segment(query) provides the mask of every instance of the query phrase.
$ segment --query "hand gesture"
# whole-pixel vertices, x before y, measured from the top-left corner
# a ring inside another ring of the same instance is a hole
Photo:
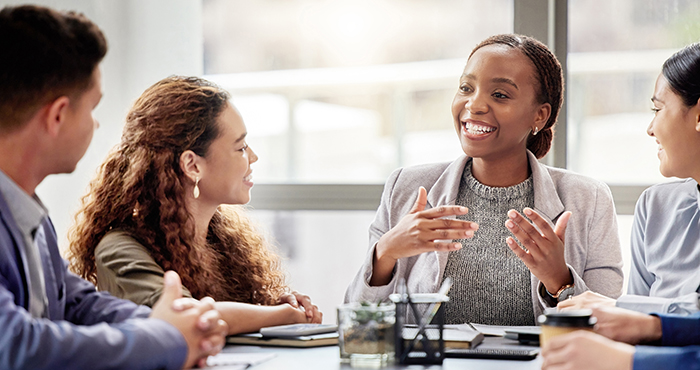
[[[557,308],[561,311],[600,307],[615,307],[616,303],[616,300],[591,291],[589,290],[579,295],[558,303]]]
[[[610,339],[635,345],[636,344],[655,341],[661,339],[662,333],[661,321],[658,317],[616,307],[599,307],[593,309],[592,316],[596,317],[597,321],[595,328],[596,332]]]
[[[322,321],[323,315],[316,305],[312,304],[310,297],[308,295],[304,295],[296,291],[292,291],[294,292],[282,294],[277,301],[281,304],[288,304],[297,309],[300,309],[300,304],[305,314],[306,322],[311,323],[321,323]]]
[[[391,280],[391,274],[397,259],[414,256],[422,253],[436,251],[453,251],[462,248],[461,243],[449,240],[471,238],[479,227],[475,222],[443,218],[448,216],[465,215],[468,211],[467,207],[455,206],[440,206],[429,210],[425,210],[427,202],[427,194],[426,189],[420,186],[417,199],[409,213],[401,219],[399,223],[380,238],[375,249],[373,276],[370,285],[385,285]]]
[[[504,224],[528,251],[520,247],[512,237],[507,238],[506,242],[511,250],[521,259],[530,270],[544,285],[550,293],[555,294],[562,286],[573,283],[570,271],[566,265],[564,254],[564,248],[565,232],[568,220],[571,216],[571,212],[566,212],[559,217],[554,230],[545,219],[532,209],[526,207],[523,211],[532,222],[524,218],[519,212],[511,209],[508,213],[509,218]],[[540,231],[535,229],[535,224]]]
[[[542,370],[587,370],[591,369],[608,370],[632,369],[633,359],[635,348],[630,345],[613,341],[602,336],[588,331],[579,330],[571,333],[554,337],[547,341],[541,352],[543,359]]]
[[[219,352],[225,343],[225,336],[228,331],[228,325],[222,319],[218,311],[214,310],[214,299],[206,298],[199,301],[188,299],[182,300],[182,288],[179,276],[173,271],[167,271],[164,276],[164,287],[162,295],[153,307],[150,317],[163,320],[177,328],[186,340],[188,351],[187,357],[183,368],[190,368],[196,365],[204,366],[209,355],[213,355]]]

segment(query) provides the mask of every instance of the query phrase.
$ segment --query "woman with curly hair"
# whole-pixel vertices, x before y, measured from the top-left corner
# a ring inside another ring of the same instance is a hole
[[[121,142],[101,166],[97,178],[93,180],[76,216],[76,224],[69,234],[71,267],[75,272],[113,295],[151,306],[157,301],[162,292],[164,270],[174,270],[182,276],[185,296],[196,298],[211,296],[217,301],[216,307],[230,326],[229,334],[255,331],[264,326],[306,322],[321,322],[322,315],[307,296],[288,291],[279,258],[252,225],[240,206],[250,200],[252,164],[259,158],[246,143],[246,128],[240,115],[229,101],[229,94],[206,80],[193,77],[169,77],[148,88],[135,103],[128,115]]]

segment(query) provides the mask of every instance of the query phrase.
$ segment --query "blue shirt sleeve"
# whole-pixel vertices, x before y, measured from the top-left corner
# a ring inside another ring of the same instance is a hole
[[[662,337],[661,344],[664,346],[675,346],[696,345],[700,345],[700,311],[688,316],[660,314],[656,315],[661,319],[662,331]]]
[[[648,193],[645,191],[640,196],[635,207],[634,218],[632,228],[630,241],[631,255],[631,263],[628,281],[628,290],[627,294],[634,295],[645,296],[649,295],[651,285],[654,281],[653,275],[648,271],[646,266],[645,245],[646,223],[647,216],[646,205],[646,201]]]
[[[687,370],[700,370],[700,346],[676,347],[666,347],[636,346],[633,362],[633,370],[676,370],[680,369]]]

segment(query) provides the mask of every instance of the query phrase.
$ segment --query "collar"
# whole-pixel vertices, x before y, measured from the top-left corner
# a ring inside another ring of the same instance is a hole
[[[28,235],[32,237],[35,230],[41,224],[42,220],[48,216],[48,212],[42,203],[36,195],[30,196],[26,193],[10,178],[0,169],[0,191],[5,199],[12,216],[17,224],[17,226],[24,235]]]
[[[534,155],[528,149],[527,153],[529,163],[532,173],[535,202],[534,207],[536,211],[553,222],[565,211],[564,205],[558,195],[557,189],[546,165],[540,163]],[[469,158],[465,155],[461,155],[446,168],[427,194],[427,202],[430,207],[435,207],[441,205],[452,205],[456,204],[460,181],[466,164]]]

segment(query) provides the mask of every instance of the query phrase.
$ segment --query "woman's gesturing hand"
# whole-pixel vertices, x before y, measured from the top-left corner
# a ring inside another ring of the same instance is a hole
[[[531,208],[526,208],[522,211],[533,222],[529,221],[518,212],[514,210],[508,212],[509,219],[504,224],[527,250],[520,247],[512,237],[507,238],[507,243],[509,247],[525,264],[530,270],[545,286],[550,293],[555,294],[562,286],[573,283],[572,278],[565,261],[564,250],[565,231],[571,212],[566,212],[560,216],[554,228],[541,216]]]
[[[376,246],[373,267],[373,274],[369,285],[386,285],[391,279],[391,275],[396,262],[400,258],[411,257],[422,253],[434,251],[453,251],[461,248],[461,244],[451,240],[471,238],[479,227],[476,223],[462,220],[442,218],[446,217],[466,214],[468,211],[466,207],[456,206],[441,206],[426,210],[427,194],[425,188],[419,187],[418,197],[409,214],[403,217],[399,223],[380,238]]]

